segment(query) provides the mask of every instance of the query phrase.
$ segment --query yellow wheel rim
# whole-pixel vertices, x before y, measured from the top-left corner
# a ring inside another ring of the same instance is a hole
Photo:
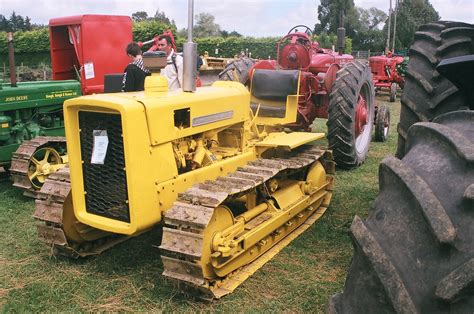
[[[28,177],[33,187],[37,190],[41,189],[41,188],[45,181],[46,177],[50,174],[55,172],[64,166],[60,155],[56,149],[49,147],[45,147],[37,150],[31,157],[29,161],[28,170]]]

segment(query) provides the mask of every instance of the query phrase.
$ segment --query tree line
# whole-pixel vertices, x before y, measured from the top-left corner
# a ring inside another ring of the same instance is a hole
[[[393,35],[394,23],[394,16],[397,15],[395,46],[398,49],[408,49],[412,42],[415,33],[420,25],[440,20],[438,12],[434,9],[429,0],[394,0],[394,8],[389,19],[387,14],[379,9],[374,7],[367,9],[356,7],[353,0],[321,0],[317,10],[317,14],[319,23],[315,24],[314,30],[316,34],[328,33],[335,34],[341,22],[341,12],[344,12],[343,18],[344,26],[346,29],[346,35],[352,39],[353,50],[371,50],[380,51],[384,50],[388,32],[388,20],[391,21],[391,32]]]
[[[232,31],[222,30],[219,24],[215,23],[215,18],[212,14],[208,13],[200,13],[195,16],[195,25],[193,25],[193,36],[198,38],[215,37],[243,37],[242,35],[234,30]],[[162,12],[158,9],[154,15],[155,16],[148,16],[147,12],[143,11],[138,11],[132,14],[132,19],[136,22],[151,21],[155,21],[167,24],[174,30],[178,37],[186,38],[187,34],[187,29],[183,28],[178,31],[174,20],[168,18],[164,12]]]
[[[31,20],[28,16],[24,17],[20,16],[22,15],[17,15],[14,10],[9,18],[1,14],[0,15],[0,31],[10,32],[25,31],[29,31],[38,26],[31,23]]]
[[[317,8],[317,17],[319,22],[314,25],[314,33],[319,39],[334,38],[343,16],[343,23],[346,30],[346,35],[351,41],[353,50],[384,51],[387,36],[388,20],[390,20],[392,33],[394,28],[394,15],[397,14],[396,34],[395,43],[397,49],[408,49],[419,26],[426,23],[437,21],[441,18],[428,0],[394,0],[396,4],[396,10],[392,10],[390,19],[386,13],[375,7],[366,9],[355,6],[354,0],[321,0]],[[165,13],[158,9],[153,16],[148,16],[147,12],[137,11],[131,15],[134,22],[134,38],[140,38],[150,39],[159,33],[159,29],[166,28],[171,29],[178,39],[186,38],[188,31],[184,28],[178,30],[175,21],[167,17]],[[197,38],[219,37],[223,38],[232,37],[244,37],[235,30],[230,31],[221,29],[220,25],[216,23],[214,15],[207,13],[200,13],[195,16],[195,24],[193,28],[193,36]],[[29,16],[23,17],[13,12],[9,18],[0,14],[0,31],[29,31],[33,29],[43,28],[46,26],[32,24]],[[300,22],[305,25],[305,20]]]

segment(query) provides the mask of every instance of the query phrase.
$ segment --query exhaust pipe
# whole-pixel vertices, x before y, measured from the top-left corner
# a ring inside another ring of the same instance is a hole
[[[344,53],[345,45],[345,37],[344,18],[344,12],[342,9],[340,12],[340,25],[338,29],[337,30],[337,43],[338,51],[339,55],[342,55]]]
[[[196,91],[197,64],[197,44],[192,41],[194,9],[194,0],[188,0],[188,37],[187,42],[183,44],[183,92],[192,92]]]
[[[7,37],[9,56],[10,78],[11,86],[12,87],[17,87],[16,72],[15,67],[14,54],[13,39],[13,35],[12,31],[7,33]]]

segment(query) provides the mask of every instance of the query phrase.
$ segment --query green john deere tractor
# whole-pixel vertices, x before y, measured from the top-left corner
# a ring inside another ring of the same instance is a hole
[[[67,161],[64,134],[64,126],[62,114],[62,105],[65,100],[82,95],[80,82],[73,80],[63,81],[21,82],[14,87],[9,84],[4,83],[0,85],[0,166],[10,171],[15,186],[22,188],[29,195],[40,188],[46,176],[64,166]]]

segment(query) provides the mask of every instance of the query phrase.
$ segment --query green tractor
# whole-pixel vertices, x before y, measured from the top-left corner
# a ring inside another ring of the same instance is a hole
[[[16,83],[13,50],[13,36],[9,33],[8,40],[10,59],[10,83],[0,83],[0,164],[11,176],[14,186],[23,189],[25,195],[34,197],[41,188],[47,176],[65,166],[68,162],[66,145],[64,135],[64,122],[62,110],[63,102],[68,99],[86,94],[100,93],[104,92],[104,80],[111,78],[116,80],[120,75],[107,75],[111,73],[121,73],[129,61],[124,49],[128,43],[132,41],[132,26],[130,18],[125,16],[84,15],[51,19],[49,23],[53,81],[23,82]],[[97,24],[101,24],[102,32],[97,32]],[[115,51],[110,51],[111,46],[117,47]]]
[[[62,105],[65,100],[82,94],[80,82],[73,80],[64,81],[38,82],[19,82],[15,87],[5,83],[0,85],[0,166],[9,169],[14,185],[25,190],[25,194],[30,195],[41,187],[47,175],[62,168],[67,161],[62,112]]]

